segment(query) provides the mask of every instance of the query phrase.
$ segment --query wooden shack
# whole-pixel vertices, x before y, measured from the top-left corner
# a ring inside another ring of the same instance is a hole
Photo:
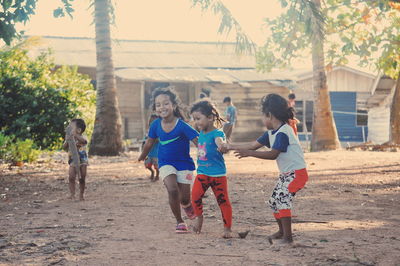
[[[369,131],[368,140],[369,141],[375,144],[381,144],[389,141],[390,137],[390,109],[395,89],[396,81],[385,75],[381,75],[376,78],[373,86],[371,94],[367,101],[368,117],[368,127]]]
[[[366,142],[368,135],[368,119],[367,100],[372,94],[372,90],[376,75],[372,73],[346,66],[338,66],[327,72],[328,91],[329,89],[332,110],[340,142]],[[299,133],[299,139],[306,140],[311,138],[312,123],[313,117],[313,94],[312,71],[307,71],[303,72],[299,71],[294,73],[294,78],[297,82],[298,87],[294,91],[296,95],[296,105],[297,117],[302,122],[298,125]]]
[[[202,90],[206,89],[211,92],[211,98],[223,113],[225,107],[222,103],[223,97],[230,96],[238,110],[238,121],[232,136],[233,140],[238,142],[253,140],[263,133],[264,128],[261,120],[260,103],[261,97],[269,93],[277,93],[286,97],[289,91],[284,82],[286,78],[275,79],[268,75],[258,73],[255,69],[255,57],[253,56],[235,54],[235,43],[155,41],[144,41],[118,40],[113,43],[113,53],[119,105],[123,125],[124,139],[142,140],[147,130],[147,121],[149,113],[150,95],[155,88],[170,85],[176,88],[184,104],[188,106],[198,98]],[[87,38],[52,37],[43,37],[43,45],[31,51],[38,53],[49,47],[53,50],[56,65],[77,65],[80,72],[87,74],[95,81],[96,62],[95,57],[95,43],[93,39]]]

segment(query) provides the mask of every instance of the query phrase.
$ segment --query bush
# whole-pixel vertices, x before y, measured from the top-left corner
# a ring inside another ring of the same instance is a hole
[[[10,146],[11,156],[11,158],[10,158],[12,162],[29,162],[29,163],[33,162],[37,160],[40,154],[40,151],[35,149],[35,146],[33,141],[29,139],[25,139],[27,140],[18,140]]]
[[[20,140],[31,139],[40,149],[60,149],[63,141],[65,128],[69,120],[79,117],[85,119],[88,125],[88,133],[90,134],[93,124],[95,109],[95,91],[88,77],[77,72],[77,68],[65,67],[56,68],[50,56],[50,52],[44,53],[34,59],[30,58],[24,45],[19,45],[11,49],[0,51],[0,129],[7,135],[13,135]]]
[[[35,145],[33,141],[28,139],[24,140],[15,139],[15,136],[6,136],[0,132],[0,160],[13,163],[20,162],[33,162],[37,160],[40,154],[39,150],[35,149]]]

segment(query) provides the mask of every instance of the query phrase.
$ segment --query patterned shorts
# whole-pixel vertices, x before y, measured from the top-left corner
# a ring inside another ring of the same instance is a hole
[[[278,213],[281,210],[288,210],[292,209],[292,205],[293,199],[297,191],[303,188],[308,179],[308,175],[306,169],[302,169],[280,174],[278,181],[269,200],[269,204],[274,213]]]
[[[80,165],[88,165],[88,156],[86,152],[87,151],[78,151],[79,156],[80,160]],[[71,157],[70,157],[68,161],[68,164],[71,165],[72,161],[73,161]]]

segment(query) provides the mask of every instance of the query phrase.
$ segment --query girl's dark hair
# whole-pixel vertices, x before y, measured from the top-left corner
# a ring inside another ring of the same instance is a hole
[[[262,112],[267,115],[267,114],[271,114],[278,119],[283,122],[287,123],[289,119],[293,119],[294,117],[294,109],[291,107],[289,107],[287,100],[281,96],[277,94],[269,94],[265,96],[264,96],[261,101],[262,108]]]
[[[175,89],[171,86],[163,88],[158,88],[153,91],[151,101],[152,110],[154,111],[156,110],[156,106],[155,101],[156,97],[160,95],[168,95],[171,101],[176,107],[173,112],[174,116],[175,116],[184,120],[186,120],[183,109],[182,104],[177,92],[176,93]]]
[[[72,119],[71,122],[75,122],[76,126],[81,129],[81,133],[83,133],[85,131],[86,127],[85,121],[82,119],[78,119],[78,118],[76,119]]]
[[[219,129],[224,124],[222,123],[226,121],[221,117],[217,108],[216,107],[210,100],[206,99],[201,99],[201,100],[194,103],[191,108],[190,113],[191,114],[194,112],[199,112],[208,117],[208,116],[212,115],[215,119],[216,125]]]
[[[153,121],[159,118],[159,116],[155,114],[151,114],[149,118],[149,127]]]

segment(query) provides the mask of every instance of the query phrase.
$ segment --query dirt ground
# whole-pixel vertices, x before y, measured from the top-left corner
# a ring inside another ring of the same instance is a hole
[[[251,159],[237,159],[231,154],[226,156],[231,201],[233,206],[233,228],[236,232],[250,230],[246,239],[235,238],[226,240],[221,238],[223,228],[219,210],[211,192],[205,200],[205,221],[202,234],[178,235],[174,233],[175,222],[167,202],[167,194],[161,182],[151,183],[143,163],[136,163],[137,153],[121,157],[91,158],[87,185],[86,202],[67,200],[67,166],[64,155],[55,161],[9,169],[7,165],[0,165],[0,265],[7,265],[400,265],[400,152],[335,151],[335,152],[306,153],[310,179],[305,188],[297,194],[295,200],[293,229],[295,242],[303,246],[295,248],[279,247],[268,243],[267,236],[276,231],[276,225],[266,202],[277,180],[277,168],[274,161]]]

